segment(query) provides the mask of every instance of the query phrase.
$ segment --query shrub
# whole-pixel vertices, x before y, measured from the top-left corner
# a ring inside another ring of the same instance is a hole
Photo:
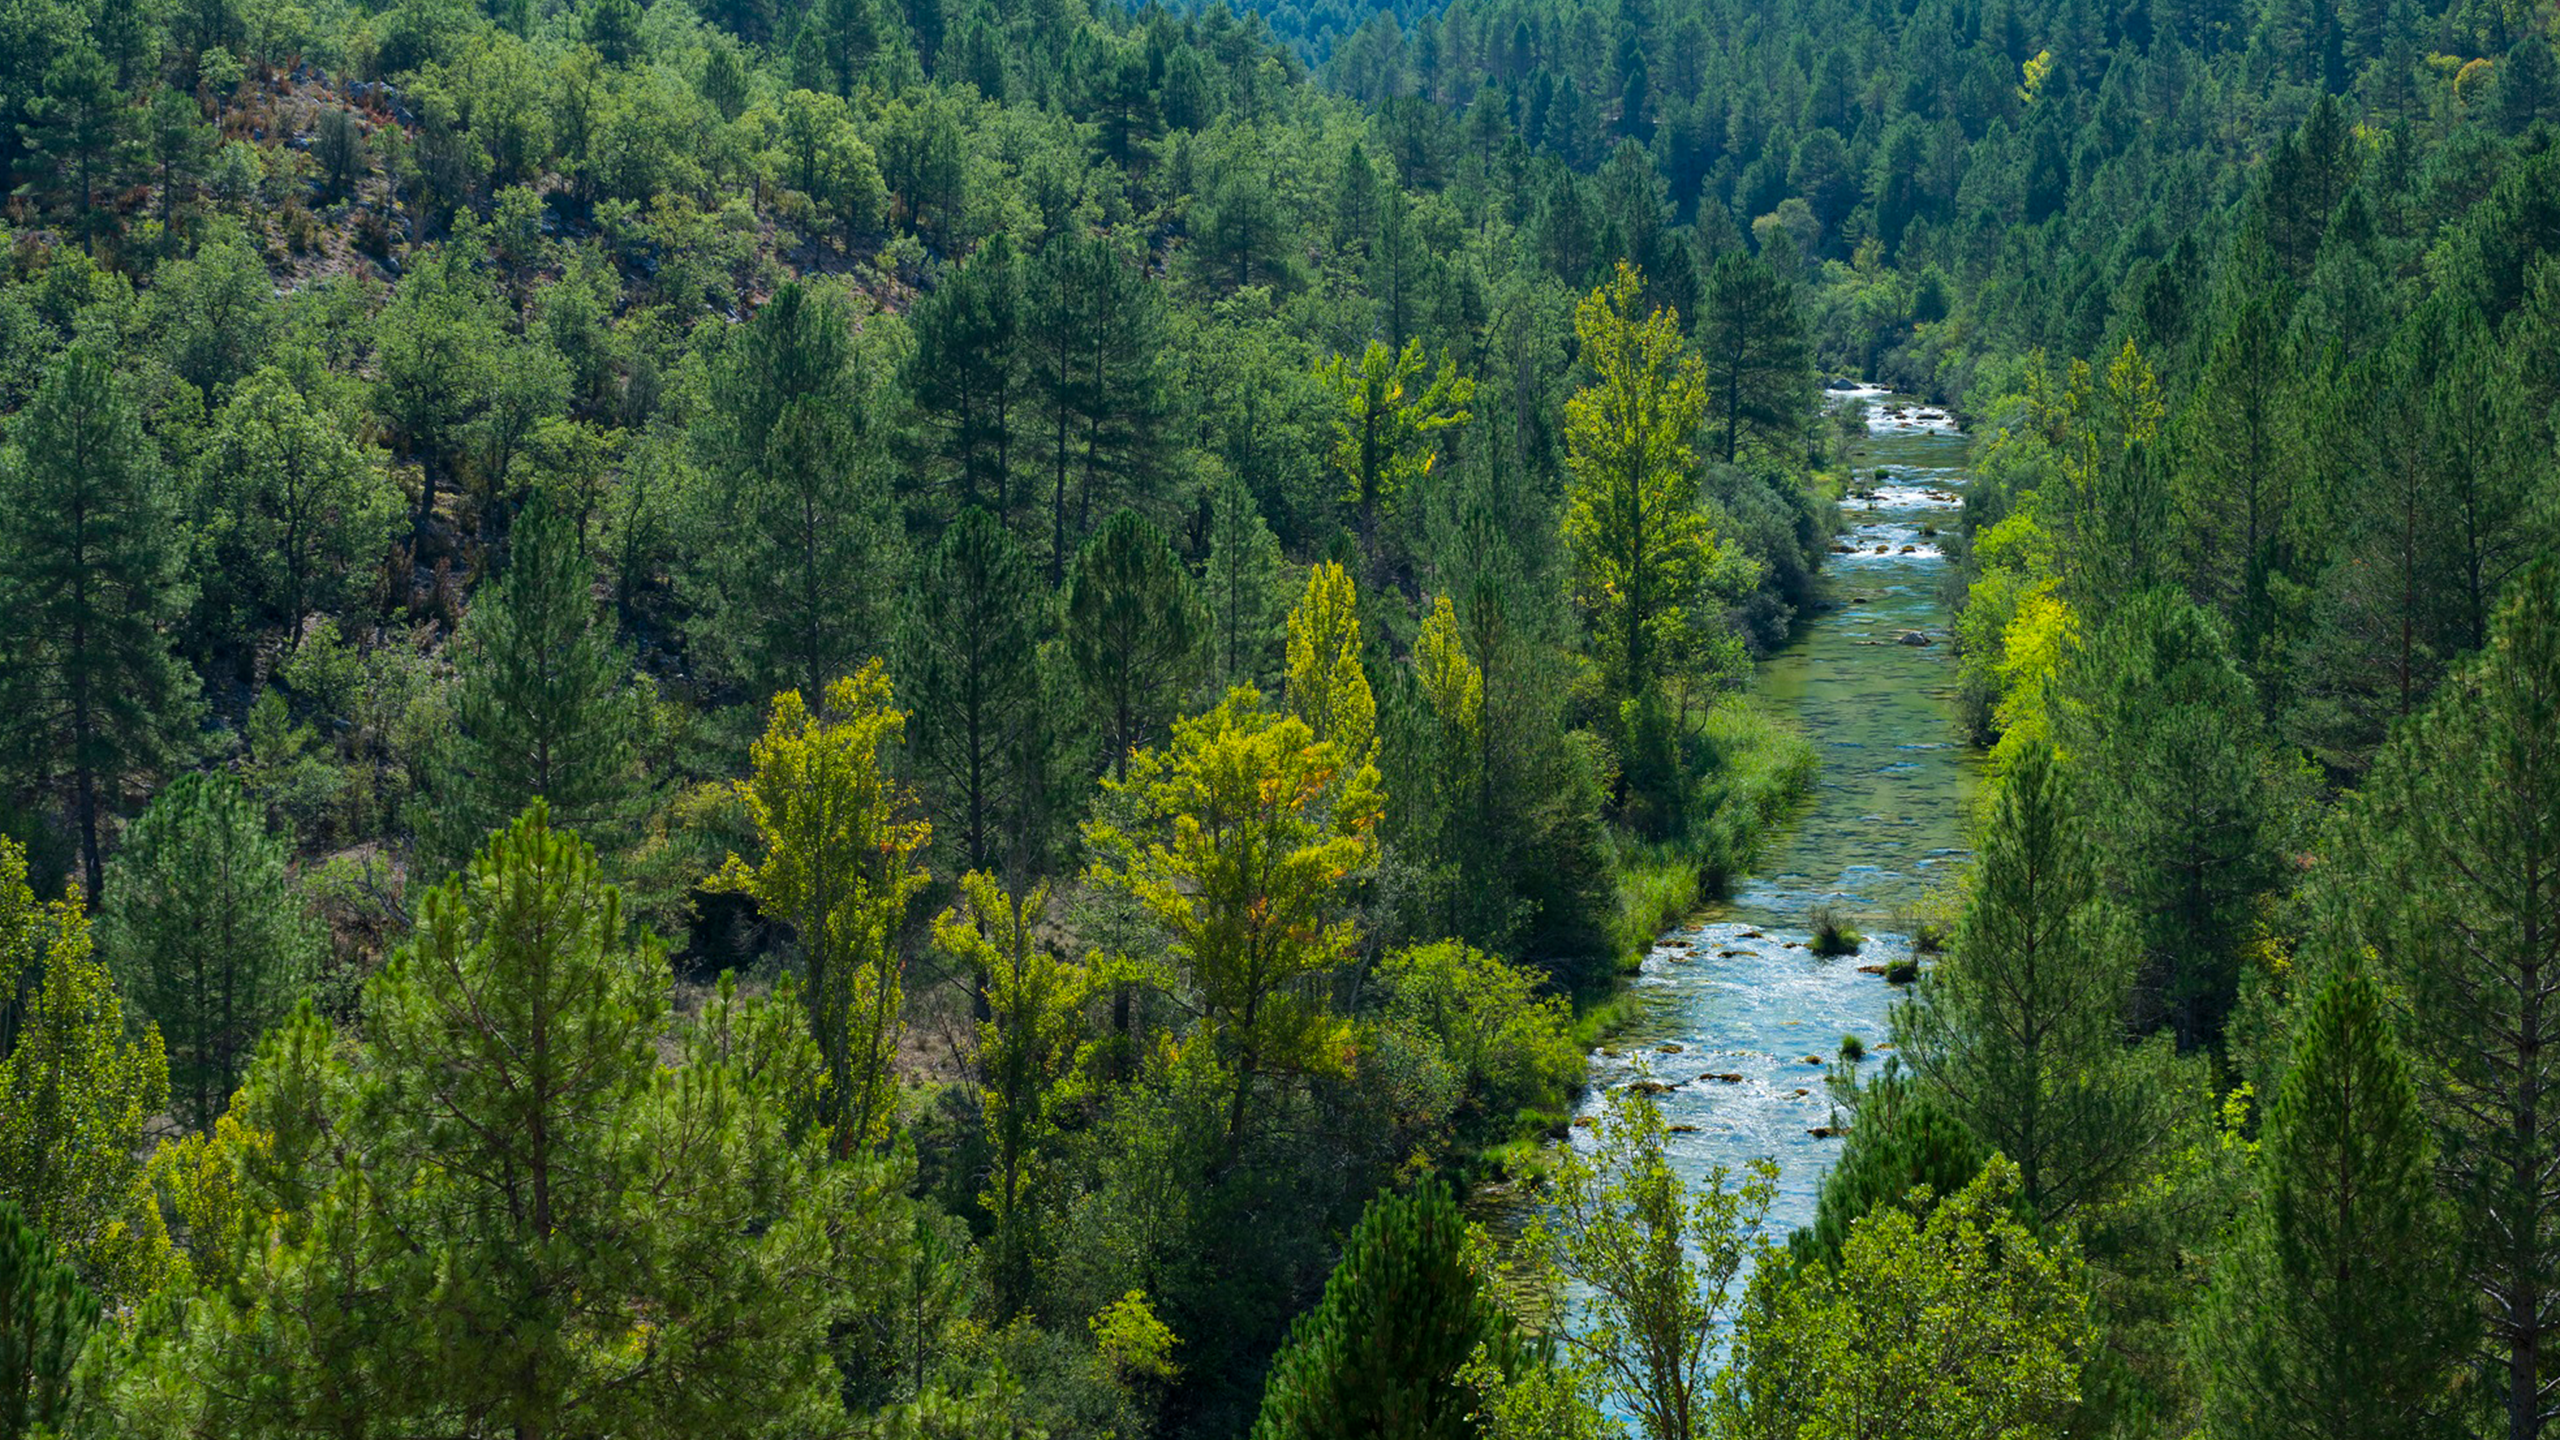
[[[1809,947],[1815,955],[1834,956],[1856,953],[1864,943],[1864,936],[1857,931],[1836,911],[1827,905],[1814,909],[1810,923],[1812,938]]]

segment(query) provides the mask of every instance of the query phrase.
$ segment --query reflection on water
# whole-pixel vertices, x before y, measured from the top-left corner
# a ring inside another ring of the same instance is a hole
[[[1759,693],[1804,729],[1823,760],[1814,793],[1726,904],[1659,942],[1633,982],[1639,1019],[1593,1059],[1585,1115],[1599,1110],[1602,1091],[1647,1074],[1674,1087],[1659,1096],[1675,1167],[1693,1183],[1713,1168],[1770,1156],[1782,1167],[1771,1224],[1780,1233],[1809,1223],[1820,1183],[1841,1142],[1808,1133],[1832,1120],[1821,1079],[1847,1033],[1861,1036],[1873,1057],[1886,1036],[1888,1010],[1900,992],[1867,970],[1910,957],[1910,919],[1959,876],[1979,761],[1961,737],[1951,698],[1955,664],[1939,589],[1945,566],[1930,532],[1955,524],[1967,444],[1946,414],[1869,390],[1834,400],[1869,407],[1869,435],[1855,468],[1864,496],[1843,502],[1849,524],[1823,581],[1830,609],[1803,618],[1794,641],[1760,668]],[[1861,954],[1824,959],[1806,949],[1808,914],[1828,904],[1869,937]]]

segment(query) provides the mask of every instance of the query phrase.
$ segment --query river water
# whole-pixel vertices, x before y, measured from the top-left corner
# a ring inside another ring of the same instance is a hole
[[[1872,390],[1833,396],[1833,402],[1867,409],[1868,433],[1854,461],[1857,484],[1876,498],[1843,502],[1848,524],[1823,579],[1830,608],[1802,617],[1790,645],[1760,666],[1758,693],[1816,744],[1822,764],[1813,793],[1726,902],[1660,940],[1632,982],[1637,1018],[1593,1056],[1584,1116],[1597,1114],[1605,1091],[1649,1077],[1674,1087],[1658,1096],[1674,1166],[1694,1187],[1713,1169],[1768,1156],[1782,1167],[1770,1224],[1777,1236],[1811,1221],[1820,1183],[1842,1142],[1810,1133],[1833,1120],[1822,1077],[1847,1034],[1861,1037],[1876,1064],[1898,989],[1864,970],[1908,958],[1916,916],[1943,909],[1963,863],[1979,760],[1962,736],[1952,697],[1955,667],[1941,585],[1946,568],[1931,531],[1955,525],[1968,444],[1945,413]],[[1821,959],[1806,949],[1811,911],[1827,904],[1868,936],[1859,954]],[[1914,632],[1931,643],[1902,644]]]

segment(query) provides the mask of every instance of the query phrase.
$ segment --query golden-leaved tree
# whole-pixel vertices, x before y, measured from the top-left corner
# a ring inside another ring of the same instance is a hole
[[[1133,820],[1096,820],[1085,832],[1095,858],[1088,880],[1131,896],[1166,933],[1174,996],[1197,1020],[1191,1042],[1209,1045],[1228,1086],[1226,1141],[1231,1155],[1243,1135],[1256,1093],[1274,1077],[1338,1070],[1350,1039],[1315,981],[1348,959],[1357,939],[1345,906],[1347,886],[1375,859],[1379,776],[1365,755],[1349,756],[1339,740],[1322,739],[1300,716],[1277,714],[1250,687],[1237,687],[1211,712],[1179,722],[1168,746],[1139,753],[1126,780],[1106,780],[1106,788],[1127,800]]]
[[[826,688],[823,711],[813,713],[796,689],[776,698],[767,731],[752,749],[753,774],[738,784],[765,849],[757,863],[733,855],[719,877],[724,886],[752,896],[767,919],[792,927],[803,953],[803,1002],[826,1069],[819,1109],[841,1152],[886,1141],[892,1104],[888,1070],[901,1023],[901,967],[894,943],[908,904],[928,878],[917,858],[930,839],[930,825],[916,816],[912,797],[889,771],[886,752],[903,732],[905,715],[893,707],[891,685],[877,660]]]

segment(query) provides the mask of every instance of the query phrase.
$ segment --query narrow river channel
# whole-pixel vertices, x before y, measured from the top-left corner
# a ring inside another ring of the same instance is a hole
[[[1769,1156],[1781,1164],[1780,1193],[1769,1221],[1777,1235],[1810,1222],[1820,1184],[1841,1142],[1811,1133],[1833,1119],[1822,1080],[1845,1035],[1860,1036],[1876,1064],[1897,989],[1867,970],[1910,957],[1913,918],[1959,874],[1979,762],[1961,735],[1952,697],[1955,670],[1934,528],[1954,526],[1968,444],[1945,412],[1868,390],[1832,398],[1867,410],[1869,433],[1855,462],[1858,485],[1875,497],[1844,502],[1848,527],[1826,570],[1827,609],[1803,617],[1789,646],[1763,664],[1756,682],[1765,701],[1800,727],[1818,748],[1822,766],[1812,795],[1726,902],[1659,941],[1633,983],[1638,1017],[1593,1057],[1585,1114],[1597,1113],[1606,1090],[1650,1077],[1675,1087],[1659,1096],[1675,1167],[1693,1186],[1714,1168]],[[1806,948],[1810,912],[1830,905],[1868,936],[1860,954],[1822,959]]]

